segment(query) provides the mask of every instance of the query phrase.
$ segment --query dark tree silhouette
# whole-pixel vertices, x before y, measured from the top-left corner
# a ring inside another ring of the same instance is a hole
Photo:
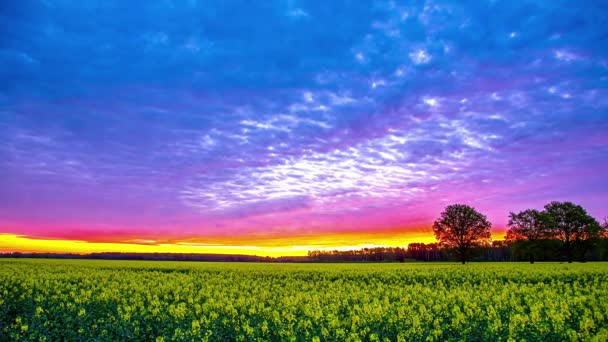
[[[570,202],[559,202],[555,201],[545,205],[546,220],[546,224],[552,237],[562,241],[568,263],[572,263],[574,246],[582,248],[582,257],[584,261],[584,251],[588,248],[589,242],[599,237],[602,231],[602,228],[597,220],[587,214],[586,210],[580,206]]]
[[[458,204],[448,206],[441,214],[440,218],[435,221],[433,225],[433,229],[435,236],[439,241],[441,246],[454,252],[463,265],[467,260],[472,249],[490,241],[491,234],[490,231],[491,227],[491,223],[487,220],[486,216],[476,211],[472,206]]]
[[[529,256],[530,263],[534,263],[534,255],[539,247],[541,240],[547,236],[547,234],[545,214],[533,209],[527,209],[516,214],[516,213],[511,212],[509,216],[508,229],[505,239],[509,242],[519,244],[524,247],[525,251]]]

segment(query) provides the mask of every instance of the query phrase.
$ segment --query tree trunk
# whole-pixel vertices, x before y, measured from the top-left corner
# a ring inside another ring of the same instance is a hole
[[[463,247],[461,247],[460,250],[460,255],[461,263],[464,264],[465,264],[466,260],[466,249]]]
[[[534,264],[534,254],[532,253],[530,253],[530,263],[533,264]]]
[[[568,240],[565,245],[567,259],[568,263],[572,263],[572,247]]]

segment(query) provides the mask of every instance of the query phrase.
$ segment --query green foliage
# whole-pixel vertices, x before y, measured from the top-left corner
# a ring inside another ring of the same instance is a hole
[[[604,263],[570,264],[549,263],[534,264],[491,263],[460,265],[450,263],[422,264],[303,264],[213,263],[7,259],[0,261],[0,339],[20,341],[227,341],[448,341],[453,340],[486,341],[607,341],[608,335],[608,268]]]

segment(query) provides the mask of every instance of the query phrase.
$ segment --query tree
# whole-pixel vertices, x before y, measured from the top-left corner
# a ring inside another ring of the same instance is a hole
[[[582,260],[584,260],[585,251],[589,248],[589,243],[600,236],[602,228],[597,220],[587,214],[586,210],[580,206],[570,202],[559,202],[555,201],[545,205],[546,221],[547,227],[552,237],[560,240],[563,244],[565,254],[568,262],[571,263],[573,259],[573,254],[575,247],[580,247]]]
[[[599,233],[599,240],[597,245],[596,254],[596,260],[601,260],[603,261],[608,260],[608,217],[605,217]]]
[[[534,255],[540,246],[541,240],[547,236],[547,234],[545,214],[533,209],[527,209],[516,214],[512,212],[510,212],[508,225],[509,229],[507,232],[505,239],[510,242],[522,245],[529,256],[530,263],[534,264]]]
[[[449,205],[441,214],[440,218],[435,221],[433,225],[433,229],[435,236],[439,241],[441,246],[454,252],[459,260],[464,264],[468,258],[471,250],[485,242],[489,242],[491,235],[490,231],[491,227],[491,223],[487,220],[486,216],[476,211],[473,207],[461,204]]]

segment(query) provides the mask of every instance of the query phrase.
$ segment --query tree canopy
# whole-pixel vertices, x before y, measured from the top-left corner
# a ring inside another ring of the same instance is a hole
[[[525,250],[529,257],[530,263],[534,263],[534,255],[536,251],[540,246],[540,240],[546,237],[548,234],[546,227],[546,214],[534,209],[528,209],[517,213],[510,212],[508,225],[509,229],[507,232],[505,239],[510,242],[519,243]]]
[[[583,259],[585,251],[588,247],[588,243],[594,239],[599,237],[602,231],[602,227],[597,220],[589,215],[584,208],[571,202],[561,202],[553,201],[545,206],[546,219],[546,224],[551,236],[562,241],[564,245],[564,250],[568,262],[572,262],[575,247],[580,249]]]
[[[433,229],[435,236],[442,246],[454,252],[459,260],[464,264],[470,256],[470,251],[481,244],[489,242],[491,235],[490,231],[491,225],[486,216],[480,213],[474,208],[470,206],[461,204],[447,206],[433,225]]]

